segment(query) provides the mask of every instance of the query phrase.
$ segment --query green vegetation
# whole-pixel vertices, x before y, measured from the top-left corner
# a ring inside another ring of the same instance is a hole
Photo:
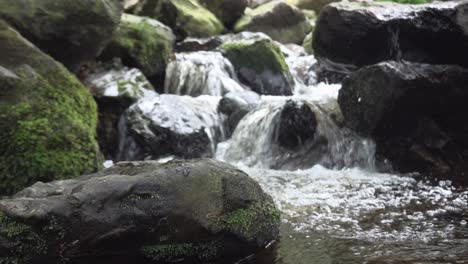
[[[141,251],[146,258],[156,261],[166,262],[170,262],[175,260],[179,258],[188,258],[195,259],[201,261],[208,261],[214,259],[219,256],[219,249],[220,245],[216,241],[211,242],[201,243],[194,244],[196,243],[165,244],[155,245],[142,246]]]

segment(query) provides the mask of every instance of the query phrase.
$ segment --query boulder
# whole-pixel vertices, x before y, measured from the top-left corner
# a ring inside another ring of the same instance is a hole
[[[125,67],[118,63],[113,64],[105,64],[98,67],[86,77],[83,81],[91,90],[98,105],[99,112],[98,115],[98,139],[101,150],[107,160],[113,160],[117,157],[119,142],[118,126],[122,113],[138,100],[144,97],[155,97],[157,95],[152,86],[142,73],[137,69],[132,69]]]
[[[259,6],[267,3],[273,1],[271,0],[248,0],[248,6],[251,8],[255,8]]]
[[[389,60],[406,60],[415,62],[435,64],[453,64],[468,67],[468,53],[465,52],[468,47],[468,3],[465,1],[455,2],[439,2],[431,4],[413,5],[407,5],[385,2],[349,2],[333,3],[323,9],[318,20],[314,35],[313,48],[315,55],[322,65],[332,71],[344,73],[349,73],[361,67]]]
[[[216,15],[228,28],[232,28],[237,20],[241,18],[244,14],[245,9],[246,9],[248,4],[248,0],[199,0],[205,7]]]
[[[195,96],[204,95],[222,96],[226,93],[245,90],[238,82],[234,68],[229,60],[224,57],[220,52],[210,52],[200,51],[202,52],[184,53],[176,54],[175,59],[168,66],[165,81],[165,93]]]
[[[246,13],[236,24],[234,30],[237,32],[245,31],[258,32],[263,32],[273,39],[282,43],[294,43],[298,44],[302,43],[305,37],[312,29],[312,27],[308,19],[301,10],[282,1],[273,1],[246,12]]]
[[[291,95],[294,87],[294,82],[284,56],[279,47],[275,42],[268,38],[262,37],[253,37],[248,39],[240,38],[233,38],[229,41],[225,42],[220,48],[228,59],[232,62],[237,72],[239,79],[248,86],[255,92],[265,95]]]
[[[258,105],[261,99],[259,95],[254,92],[248,91],[241,92],[231,92],[225,95],[221,100],[218,107],[218,111],[226,116],[225,124],[226,136],[228,138],[230,137],[236,128],[241,119]]]
[[[10,194],[39,180],[48,181],[61,178],[78,176],[82,174],[96,171],[100,166],[101,160],[98,145],[95,139],[96,135],[97,114],[96,105],[89,90],[80,83],[77,78],[70,73],[60,64],[42,52],[7,24],[0,20],[0,45],[2,49],[0,56],[0,150],[0,194]]]
[[[99,55],[99,54],[111,38],[113,33],[119,22],[122,11],[122,5],[120,0],[89,0],[85,1],[67,0],[58,1],[54,0],[2,0],[0,3],[0,17],[6,20],[24,36],[45,52],[49,54],[73,70],[77,70],[80,63],[93,59]]]
[[[195,98],[187,96],[168,95],[164,94],[154,98],[145,98],[139,101],[127,110],[123,115],[120,127],[120,142],[118,160],[136,160],[155,159],[173,155],[177,157],[186,158],[211,157],[216,149],[216,144],[223,139],[222,121],[217,111],[219,97],[203,96]]]
[[[222,38],[219,36],[212,36],[214,37],[204,38],[187,38],[182,41],[178,42],[175,47],[176,51],[180,53],[183,52],[209,51],[210,51],[214,50],[222,44]]]
[[[140,69],[147,77],[155,83],[159,79],[163,79],[165,73],[165,69],[170,58],[173,52],[173,46],[175,42],[175,37],[170,28],[153,19],[140,17],[127,14],[122,15],[121,22],[113,39],[102,54],[101,59],[108,60],[115,58],[121,58],[124,65]]]
[[[334,2],[339,2],[339,0],[287,0],[288,3],[296,6],[301,9],[306,9],[313,10],[318,13],[327,5]]]
[[[148,0],[144,1],[136,7],[134,13],[139,15],[151,17],[156,19],[171,27],[178,38],[183,39],[188,36],[193,37],[208,37],[220,34],[224,29],[222,22],[212,13],[204,7],[196,0]]]
[[[7,263],[58,263],[65,261],[72,263],[206,263],[219,259],[233,263],[263,248],[278,237],[280,215],[270,196],[264,193],[259,185],[245,173],[230,165],[212,160],[193,160],[189,161],[175,161],[164,164],[153,162],[124,162],[98,173],[72,180],[36,184],[11,197],[0,200],[0,250],[3,260],[8,259]]]
[[[468,141],[466,137],[468,130],[468,118],[466,114],[468,110],[468,70],[457,66],[433,65],[404,62],[385,62],[366,67],[354,73],[344,82],[339,94],[339,102],[346,124],[363,135],[372,137],[376,140],[378,153],[381,157],[390,160],[397,171],[404,172],[412,172],[416,171],[428,174],[451,176],[461,175],[466,172],[468,161]]]

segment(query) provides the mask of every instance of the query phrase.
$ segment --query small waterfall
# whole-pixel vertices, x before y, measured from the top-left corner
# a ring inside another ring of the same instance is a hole
[[[336,99],[332,99],[337,93],[331,85],[327,92],[315,98],[307,96],[279,97],[263,96],[261,105],[242,118],[231,139],[218,145],[217,158],[229,162],[244,165],[250,167],[294,170],[310,168],[317,164],[330,168],[340,169],[346,167],[353,167],[358,166],[373,169],[375,147],[373,142],[359,137],[348,130],[338,127],[332,113],[340,110],[336,104]],[[293,151],[284,149],[276,144],[274,134],[279,122],[280,113],[288,100],[292,100],[299,104],[306,104],[314,113],[317,120],[317,131],[313,140],[305,143],[298,149]]]
[[[229,92],[241,91],[246,90],[238,81],[233,67],[229,60],[223,57],[222,53],[216,52],[199,51],[201,52],[183,53],[176,54],[176,59],[170,63],[167,68],[165,87],[165,93],[195,96],[204,95],[222,96]]]

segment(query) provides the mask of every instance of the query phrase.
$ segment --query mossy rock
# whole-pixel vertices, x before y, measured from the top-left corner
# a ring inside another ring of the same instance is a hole
[[[248,5],[248,0],[199,0],[205,7],[216,15],[228,28],[232,28],[237,20],[241,18],[244,12]]]
[[[170,28],[154,19],[140,17],[128,14],[124,14],[120,24],[111,43],[106,48],[101,58],[105,60],[109,60],[117,57],[121,59],[126,66],[133,67],[140,69],[148,78],[152,79],[164,76],[165,69],[169,60],[173,53],[173,46],[175,41],[175,37]]]
[[[138,263],[153,261],[160,263],[208,263],[214,260],[222,260],[228,263],[233,263],[262,249],[278,237],[280,214],[269,195],[265,194],[259,185],[245,173],[228,164],[208,159],[174,161],[164,164],[156,162],[123,162],[101,172],[72,180],[47,183],[38,183],[20,192],[12,198],[0,200],[0,252],[3,258],[17,260],[21,263],[58,263],[66,259],[72,263],[112,263],[112,256],[118,256],[120,263],[132,263],[123,261],[128,258]],[[31,262],[41,257],[42,262]],[[91,261],[78,262],[86,258]]]
[[[80,63],[85,61],[94,59],[110,40],[115,29],[119,23],[123,8],[120,0],[62,0],[58,1],[54,0],[2,0],[0,3],[0,19],[4,19],[30,41],[47,53],[70,68],[77,69]]]
[[[228,42],[222,45],[221,49],[225,55],[232,63],[235,67],[241,81],[250,86],[252,90],[260,94],[273,95],[291,95],[294,83],[284,56],[279,47],[275,42],[268,38],[253,39]]]
[[[263,32],[273,39],[282,43],[290,43],[301,44],[304,38],[311,30],[311,26],[308,19],[301,10],[296,7],[281,1],[273,1],[260,6],[252,10],[248,10],[244,16],[237,22],[234,28],[235,32],[247,31],[256,32]]]
[[[287,0],[288,3],[296,6],[302,9],[308,9],[313,10],[318,13],[319,13],[324,6],[333,2],[339,2],[339,0]]]
[[[313,41],[313,31],[306,36],[302,45],[306,52],[310,54],[313,54],[313,49],[312,45]]]
[[[143,2],[135,8],[134,13],[139,15],[151,17],[158,20],[171,27],[179,39],[182,39],[188,36],[193,37],[208,37],[220,34],[224,31],[224,26],[220,20],[216,16],[203,6],[196,0],[150,0]]]
[[[99,150],[96,140],[96,126],[97,114],[96,105],[88,89],[83,86],[80,82],[61,65],[35,47],[9,26],[0,19],[0,45],[4,51],[0,54],[0,150],[0,194],[10,194],[37,181],[47,181],[77,176],[84,173],[96,171],[100,166],[100,157]]]

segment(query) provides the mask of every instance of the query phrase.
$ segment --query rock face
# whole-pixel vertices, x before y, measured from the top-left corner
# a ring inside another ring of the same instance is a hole
[[[280,215],[269,196],[262,191],[261,187],[246,174],[230,165],[212,160],[195,160],[191,161],[176,161],[164,164],[153,162],[125,162],[98,173],[72,180],[36,184],[11,197],[0,201],[0,253],[13,263],[58,263],[65,260],[75,263],[113,263],[117,260],[121,263],[129,260],[141,263],[171,263],[175,261],[186,263],[205,263],[220,258],[224,259],[241,258],[255,252],[277,238]]]
[[[199,0],[203,5],[212,12],[219,18],[220,18],[225,25],[229,28],[232,28],[237,20],[242,17],[247,6],[249,0]]]
[[[90,0],[84,1],[66,0],[62,1],[48,0],[2,0],[0,3],[0,18],[3,18],[19,31],[24,36],[47,53],[52,55],[56,59],[64,63],[70,68],[76,69],[79,63],[87,60],[94,59],[105,46],[111,38],[112,34],[119,23],[122,12],[122,5],[119,0]]]
[[[122,62],[127,66],[140,69],[148,78],[152,80],[163,79],[167,64],[173,52],[173,46],[175,42],[175,37],[172,32],[171,29],[156,20],[136,16],[132,15],[124,14],[115,36],[103,53],[101,58],[105,60],[116,58],[121,58]]]
[[[222,22],[212,13],[204,7],[196,0],[147,0],[144,1],[136,7],[134,12],[139,15],[152,17],[171,27],[179,39],[182,39],[188,36],[195,37],[207,37],[220,34],[224,29]]]
[[[356,3],[335,3],[328,6],[323,9],[318,20],[314,36],[313,47],[316,56],[321,63],[332,70],[340,72],[348,72],[367,65],[371,65],[382,61],[403,59],[409,61],[434,64],[454,64],[468,67],[468,53],[465,52],[468,46],[468,3],[463,2],[444,2],[420,5],[403,5],[392,3],[372,3],[368,4]]]
[[[142,73],[137,69],[131,69],[123,66],[116,63],[116,65],[112,64],[106,64],[99,67],[86,78],[84,82],[91,90],[98,105],[99,112],[98,127],[98,141],[102,152],[107,160],[113,160],[117,157],[119,141],[118,126],[120,118],[124,111],[139,99],[146,97],[156,97],[157,95],[152,86]]]
[[[43,53],[4,22],[0,20],[0,45],[2,49],[0,56],[0,148],[0,194],[12,193],[38,180],[47,181],[59,178],[77,176],[87,172],[93,172],[100,166],[99,149],[96,140],[96,123],[97,116],[96,105],[89,91],[71,74],[61,65]]]
[[[141,100],[126,111],[121,122],[119,130],[121,142],[119,148],[119,155],[118,160],[134,160],[155,159],[172,155],[183,158],[211,157],[215,150],[216,145],[223,137],[222,122],[217,112],[219,97],[203,96],[195,98],[187,96],[161,95],[158,97]]]
[[[371,136],[377,141],[378,151],[380,155],[390,160],[397,170],[404,172],[411,172],[418,171],[423,173],[449,176],[460,175],[466,172],[468,161],[468,142],[466,136],[468,132],[467,104],[468,96],[468,70],[455,66],[432,65],[402,62],[385,62],[379,64],[363,68],[350,76],[344,83],[339,95],[339,102],[347,125],[364,135]]]
[[[176,58],[168,65],[165,82],[165,93],[195,96],[204,95],[222,96],[227,93],[236,91],[239,92],[245,90],[238,82],[234,68],[229,60],[224,57],[220,52],[202,52],[184,53],[176,54]]]
[[[227,116],[225,121],[226,135],[229,138],[232,134],[240,121],[246,114],[252,110],[259,104],[260,100],[260,96],[254,92],[248,91],[241,92],[231,92],[225,95],[221,100],[218,107],[218,111],[223,114]]]
[[[305,37],[313,28],[307,18],[301,10],[282,1],[274,1],[263,5],[262,5],[253,10],[248,11],[235,25],[235,31],[238,32],[245,31],[262,32],[268,35],[273,39],[282,43],[294,43],[298,44],[302,43]]]
[[[255,37],[248,39],[232,39],[221,46],[222,51],[232,63],[236,69],[240,81],[251,87],[252,90],[260,94],[269,95],[291,95],[294,87],[294,82],[283,54],[277,44],[270,39],[262,37]]]

